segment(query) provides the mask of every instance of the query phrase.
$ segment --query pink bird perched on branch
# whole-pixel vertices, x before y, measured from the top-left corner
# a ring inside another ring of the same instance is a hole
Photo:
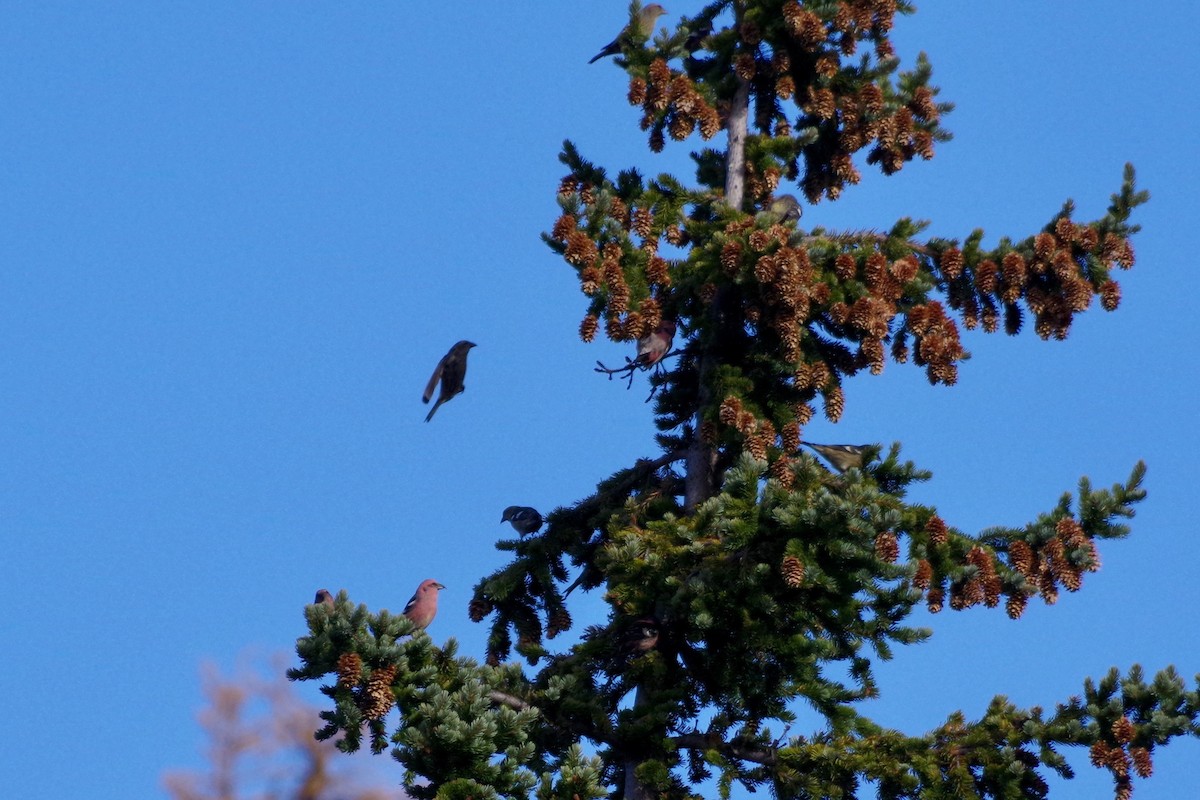
[[[437,613],[438,591],[446,587],[433,579],[427,579],[421,582],[413,596],[405,606],[403,614],[411,620],[418,629],[424,629],[431,623]]]
[[[322,604],[326,606],[330,609],[334,609],[334,599],[330,592],[326,589],[319,589],[316,593],[314,601],[314,604]]]
[[[636,16],[617,36],[613,41],[603,47],[599,53],[588,61],[589,65],[603,57],[620,53],[623,44],[635,35],[634,28],[636,28],[636,35],[642,39],[648,38],[652,35],[658,17],[665,13],[665,9],[659,4],[653,3],[641,9]]]
[[[637,345],[637,356],[633,362],[637,365],[643,367],[652,366],[662,359],[671,349],[677,326],[673,320],[664,319],[654,331],[639,339]]]
[[[466,389],[464,383],[467,364],[467,356],[470,349],[476,346],[473,342],[462,340],[453,346],[439,362],[423,393],[422,399],[424,403],[428,403],[432,397],[434,389],[440,380],[441,384],[438,399],[425,419],[428,423],[441,405]]]

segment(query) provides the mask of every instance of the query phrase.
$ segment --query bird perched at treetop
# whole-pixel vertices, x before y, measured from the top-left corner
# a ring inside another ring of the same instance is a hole
[[[510,506],[503,510],[501,522],[509,522],[516,531],[522,535],[531,534],[537,531],[543,525],[543,517],[538,511],[530,507]]]
[[[673,343],[673,337],[677,328],[676,323],[672,320],[664,319],[654,331],[639,339],[637,345],[637,355],[633,363],[644,368],[655,364],[670,351]]]
[[[455,344],[439,362],[426,386],[422,399],[424,403],[428,403],[432,397],[435,388],[440,380],[441,384],[438,399],[425,419],[428,423],[441,405],[463,391],[469,349],[476,346],[473,342],[462,340]]]
[[[652,3],[642,8],[635,17],[620,33],[595,56],[588,63],[593,63],[603,57],[620,53],[623,43],[634,36],[644,39],[650,37],[653,32],[658,17],[665,13],[665,9],[657,3]]]
[[[332,610],[334,607],[334,599],[330,592],[326,589],[319,589],[316,593],[314,601],[314,604],[323,604]]]
[[[862,468],[866,449],[871,445],[818,444],[807,442],[801,442],[801,444],[809,447],[829,461],[839,473],[846,472],[849,468]]]
[[[403,614],[411,620],[417,628],[424,629],[431,623],[437,613],[438,591],[446,587],[433,579],[427,579],[421,582],[413,596],[405,606]]]
[[[770,212],[779,216],[781,222],[794,221],[798,221],[802,215],[802,207],[798,200],[792,195],[788,194],[782,194],[774,198],[770,203],[768,208]]]

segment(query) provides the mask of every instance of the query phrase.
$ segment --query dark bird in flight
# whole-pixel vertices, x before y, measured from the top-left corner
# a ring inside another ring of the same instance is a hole
[[[464,384],[468,351],[476,346],[473,342],[462,340],[455,344],[439,362],[426,386],[422,399],[424,403],[429,403],[436,386],[441,383],[438,399],[425,419],[426,422],[430,421],[440,406],[466,389]]]

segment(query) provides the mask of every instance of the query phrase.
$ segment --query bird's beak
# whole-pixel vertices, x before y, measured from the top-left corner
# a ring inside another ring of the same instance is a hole
[[[435,583],[434,585],[437,589],[441,590],[446,588],[445,586],[439,583]]]

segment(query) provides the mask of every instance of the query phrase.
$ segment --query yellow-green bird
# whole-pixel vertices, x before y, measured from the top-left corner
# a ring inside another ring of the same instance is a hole
[[[787,194],[782,194],[775,197],[768,206],[770,212],[779,216],[781,222],[787,222],[788,220],[797,221],[802,217],[802,208],[799,202],[793,195]]]
[[[809,447],[829,461],[840,474],[852,468],[861,468],[866,451],[871,445],[819,444],[808,442],[801,442],[802,445]]]
[[[667,12],[662,6],[656,3],[652,3],[642,8],[631,23],[624,28],[613,41],[608,44],[595,56],[588,63],[590,64],[606,56],[618,54],[621,50],[623,42],[631,35],[631,28],[636,27],[636,35],[643,39],[650,37],[653,33],[658,17]]]

